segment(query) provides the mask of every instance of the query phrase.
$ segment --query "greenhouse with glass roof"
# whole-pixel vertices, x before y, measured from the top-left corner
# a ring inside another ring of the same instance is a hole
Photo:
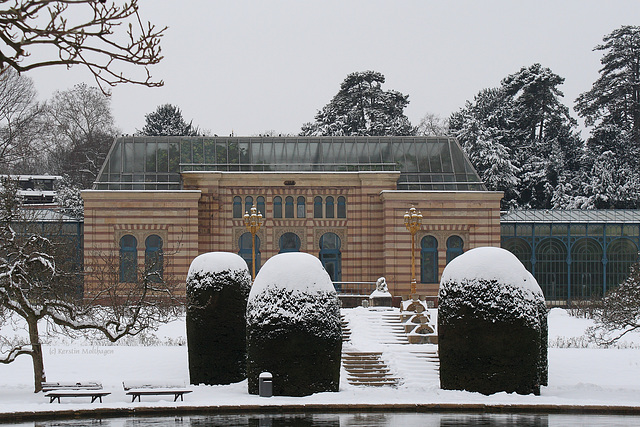
[[[550,305],[570,305],[573,301],[588,300],[600,297],[612,288],[617,286],[628,276],[630,266],[638,261],[638,248],[640,248],[640,212],[633,210],[522,210],[502,214],[501,231],[502,247],[514,253],[534,276],[540,285]]]
[[[399,190],[486,190],[456,140],[452,138],[379,137],[329,137],[319,138],[297,137],[280,138],[246,137],[213,138],[203,137],[194,138],[172,137],[124,137],[116,140],[96,181],[94,189],[133,190],[181,189],[181,173],[188,171],[301,172],[336,172],[401,171],[397,186]]]
[[[436,298],[439,278],[447,262],[460,253],[475,246],[500,245],[500,192],[487,191],[455,138],[414,137],[117,137],[92,188],[82,193],[85,203],[85,261],[99,263],[106,253],[120,260],[120,281],[132,282],[150,254],[173,252],[166,273],[174,277],[185,277],[192,259],[199,254],[212,251],[234,252],[246,259],[250,270],[255,246],[256,270],[272,255],[290,251],[303,251],[318,256],[340,292],[368,294],[378,278],[384,276],[394,295],[409,294],[412,277],[417,281],[417,293]],[[411,235],[403,224],[404,213],[414,206],[423,216],[422,228],[415,234],[415,268],[412,272]],[[262,225],[254,237],[246,228],[243,217],[253,206],[262,217]],[[87,289],[97,291],[99,283],[89,283]]]

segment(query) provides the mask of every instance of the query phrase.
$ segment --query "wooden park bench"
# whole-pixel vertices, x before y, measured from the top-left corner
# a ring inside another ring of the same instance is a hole
[[[98,400],[102,403],[102,397],[112,393],[103,390],[101,382],[88,382],[84,383],[80,382],[73,383],[47,382],[42,383],[42,389],[46,397],[49,397],[51,403],[57,400],[61,404],[61,397],[91,397],[91,404]]]
[[[132,396],[132,403],[137,399],[139,403],[142,395],[148,396],[153,395],[174,395],[174,403],[179,397],[182,402],[184,394],[190,393],[193,391],[182,386],[162,385],[143,383],[140,384],[128,383],[123,382],[123,387],[126,392],[126,394]]]

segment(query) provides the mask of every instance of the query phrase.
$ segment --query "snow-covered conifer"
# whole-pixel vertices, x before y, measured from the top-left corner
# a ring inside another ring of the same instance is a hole
[[[324,391],[338,391],[340,371],[342,341],[339,302],[331,280],[318,259],[310,254],[296,252],[279,254],[269,259],[260,270],[252,287],[247,306],[247,372],[249,393],[258,394],[258,376],[263,372],[270,372],[273,376],[273,395],[302,396]]]
[[[451,261],[443,272],[439,293],[438,322],[441,388],[446,389],[459,389],[490,394],[502,391],[524,394],[540,394],[540,386],[547,384],[547,329],[545,299],[536,281],[515,256],[504,249],[493,247],[483,247],[470,250]]]
[[[188,273],[186,286],[187,298],[187,308],[186,321],[190,380],[192,384],[206,384],[210,385],[225,384],[242,381],[246,376],[246,330],[245,311],[251,283],[251,278],[245,261],[237,254],[222,252],[212,252],[199,255],[193,260]]]

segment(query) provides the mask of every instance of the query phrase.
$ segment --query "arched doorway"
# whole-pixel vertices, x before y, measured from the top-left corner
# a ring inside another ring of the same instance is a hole
[[[339,236],[334,233],[329,232],[322,235],[319,242],[320,249],[319,258],[330,277],[333,282],[337,282],[341,281],[341,240]]]
[[[239,250],[238,254],[244,259],[247,264],[250,273],[253,274],[252,269],[252,250],[251,233],[245,232],[240,236],[239,241]],[[256,273],[260,270],[261,262],[260,239],[256,234],[255,239]]]
[[[286,232],[280,237],[279,242],[279,246],[280,250],[279,253],[294,252],[300,252],[301,242],[299,236],[292,232]]]

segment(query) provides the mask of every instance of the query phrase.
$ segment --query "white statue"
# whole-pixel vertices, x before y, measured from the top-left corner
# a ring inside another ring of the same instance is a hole
[[[388,292],[388,288],[385,277],[381,277],[377,280],[376,285],[376,289],[377,291],[386,293]]]

